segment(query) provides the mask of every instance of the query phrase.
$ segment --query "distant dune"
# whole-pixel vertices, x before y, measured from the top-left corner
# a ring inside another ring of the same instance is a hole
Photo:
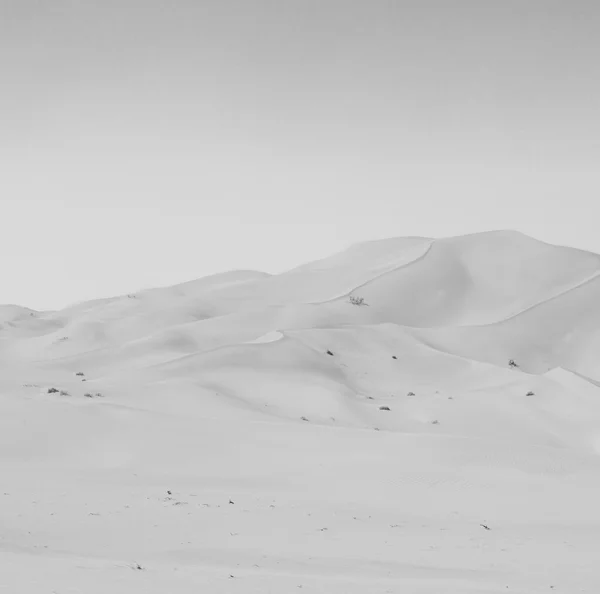
[[[595,569],[600,521],[600,255],[549,245],[515,232],[499,231],[445,239],[401,238],[369,242],[276,276],[252,271],[234,271],[170,287],[78,304],[60,311],[38,312],[12,305],[0,306],[0,459],[5,494],[0,507],[0,565],[0,585],[12,592],[268,592],[410,593],[600,592],[600,572]]]

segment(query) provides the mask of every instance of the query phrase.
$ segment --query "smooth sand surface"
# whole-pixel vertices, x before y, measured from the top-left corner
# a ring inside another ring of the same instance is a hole
[[[12,305],[0,306],[0,591],[9,594],[173,594],[223,593],[456,594],[600,592],[600,255],[545,244],[514,232],[494,232],[447,239],[403,238],[359,244],[340,254],[276,276],[250,271],[229,272],[176,286],[75,305],[57,312],[38,312]]]

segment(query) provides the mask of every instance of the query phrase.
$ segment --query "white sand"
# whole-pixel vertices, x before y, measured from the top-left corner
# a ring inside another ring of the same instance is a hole
[[[144,594],[253,593],[426,594],[600,592],[600,330],[600,255],[547,245],[510,231],[439,240],[408,238],[362,244],[335,256],[277,276],[235,271],[178,286],[77,305],[58,312],[36,312],[14,306],[0,306],[0,591],[9,594]],[[47,393],[52,386],[69,394]]]

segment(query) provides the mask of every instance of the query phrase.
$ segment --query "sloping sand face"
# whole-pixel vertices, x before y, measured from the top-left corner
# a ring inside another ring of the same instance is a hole
[[[0,308],[0,470],[0,589],[13,593],[244,593],[285,592],[462,594],[479,593],[598,592],[597,545],[600,539],[600,372],[599,255],[543,244],[518,234],[502,232],[439,240],[405,238],[368,243],[278,276],[242,271],[46,313],[10,306]]]

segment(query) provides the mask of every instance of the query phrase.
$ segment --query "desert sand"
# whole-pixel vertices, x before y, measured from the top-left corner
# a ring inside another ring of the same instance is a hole
[[[9,594],[196,594],[201,593],[456,594],[600,592],[600,255],[549,245],[515,232],[501,231],[445,239],[401,238],[358,244],[344,252],[275,276],[253,271],[228,272],[175,286],[74,305],[60,311],[40,312],[13,305],[0,306],[0,591]]]

